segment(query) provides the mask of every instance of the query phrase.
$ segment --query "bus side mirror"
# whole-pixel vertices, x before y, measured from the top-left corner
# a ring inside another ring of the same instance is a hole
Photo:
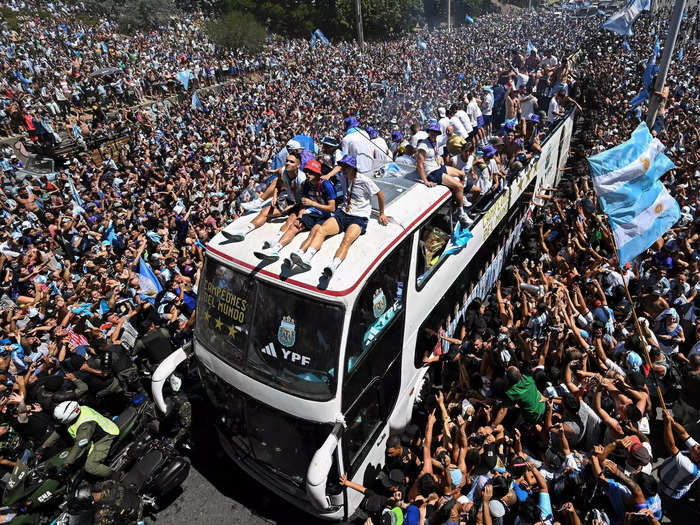
[[[326,493],[326,487],[328,476],[332,466],[333,460],[333,454],[338,445],[339,440],[343,433],[346,426],[342,415],[338,414],[333,429],[325,441],[315,453],[310,463],[306,477],[306,491],[309,498],[315,508],[322,512],[327,512],[336,510]]]
[[[162,392],[165,382],[175,370],[177,366],[188,358],[191,352],[192,347],[192,343],[190,342],[169,355],[159,364],[152,376],[151,385],[152,394],[157,407],[162,413],[166,413],[166,406]]]

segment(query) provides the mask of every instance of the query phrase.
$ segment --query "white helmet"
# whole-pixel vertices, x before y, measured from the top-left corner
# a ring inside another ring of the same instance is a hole
[[[55,419],[64,424],[70,424],[79,416],[80,412],[80,408],[79,404],[75,401],[65,401],[58,404],[54,409],[53,415]]]

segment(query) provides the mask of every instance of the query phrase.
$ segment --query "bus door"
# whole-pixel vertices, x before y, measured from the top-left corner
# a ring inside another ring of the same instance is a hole
[[[406,289],[412,242],[412,235],[402,243],[377,269],[367,281],[354,306],[347,340],[344,365],[345,369],[342,393],[342,408],[347,426],[341,441],[344,468],[350,480],[367,486],[384,463],[385,444],[389,430],[387,422],[401,389],[401,360],[404,334]],[[348,507],[354,510],[363,496],[355,491],[346,491]]]

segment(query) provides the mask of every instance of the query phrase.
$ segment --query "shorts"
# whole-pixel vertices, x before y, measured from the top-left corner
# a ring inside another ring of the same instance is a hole
[[[492,115],[483,115],[482,117],[484,125],[488,126],[491,125],[492,119]]]
[[[484,119],[483,115],[477,117],[477,128],[482,128],[484,125],[485,120]]]
[[[428,181],[432,182],[438,185],[442,185],[442,176],[447,173],[446,166],[442,165],[441,167],[429,173],[427,177]]]
[[[305,213],[301,216],[300,220],[306,230],[311,231],[315,225],[321,225],[330,217],[326,216],[322,216],[314,213]]]
[[[367,226],[368,222],[368,218],[350,215],[341,210],[337,210],[332,216],[333,219],[335,219],[338,225],[340,232],[345,232],[351,225],[356,224],[361,227],[361,235],[365,233]]]

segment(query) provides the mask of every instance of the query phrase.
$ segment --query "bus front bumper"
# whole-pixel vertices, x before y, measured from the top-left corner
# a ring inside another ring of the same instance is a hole
[[[286,482],[278,476],[271,473],[269,469],[262,465],[254,459],[231,443],[217,426],[217,432],[221,445],[228,456],[248,475],[295,507],[320,519],[331,521],[340,521],[345,519],[344,507],[340,506],[335,510],[323,514],[313,507],[305,492],[293,484]]]

